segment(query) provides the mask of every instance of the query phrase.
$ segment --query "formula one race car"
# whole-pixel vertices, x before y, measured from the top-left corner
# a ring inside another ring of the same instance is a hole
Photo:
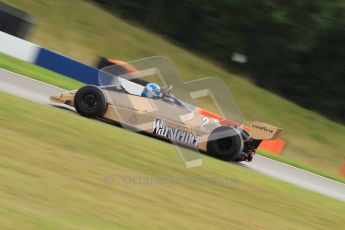
[[[160,91],[159,87],[155,84],[137,83],[132,79],[128,78],[128,72],[132,76],[148,70],[140,70],[141,66],[137,63],[131,64],[111,66],[101,70],[100,86],[88,85],[76,90],[66,92],[50,97],[50,100],[56,103],[62,103],[74,107],[80,115],[91,118],[99,118],[118,123],[126,128],[147,133],[156,137],[165,139],[177,144],[195,149],[217,158],[229,161],[251,161],[256,149],[262,140],[273,139],[277,138],[282,129],[260,122],[252,122],[249,128],[244,128],[244,126],[231,120],[225,120],[219,115],[194,106],[180,99],[172,93],[172,86],[166,88]],[[147,92],[155,92],[151,96],[147,96]]]

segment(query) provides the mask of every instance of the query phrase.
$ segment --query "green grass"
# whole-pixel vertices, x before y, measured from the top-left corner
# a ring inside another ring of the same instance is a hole
[[[82,83],[67,77],[63,76],[51,71],[42,68],[34,65],[30,63],[11,57],[0,52],[0,68],[6,69],[26,76],[45,82],[59,87],[65,89],[71,90],[76,89],[83,85]]]
[[[162,229],[310,229],[343,229],[345,220],[345,203],[262,175],[242,167],[205,157],[203,168],[185,169],[171,145],[154,139],[57,109],[33,103],[4,93],[0,93],[0,221],[1,228],[12,229]],[[161,183],[152,183],[153,178],[161,179]],[[169,178],[170,182],[162,182],[162,178]],[[137,180],[128,184],[128,178]],[[200,181],[191,184],[192,179]],[[218,183],[212,183],[216,178]]]
[[[283,138],[288,141],[284,153],[287,158],[305,165],[316,168],[325,173],[337,175],[340,169],[341,164],[344,159],[345,145],[341,144],[345,136],[345,127],[329,120],[315,113],[302,108],[269,92],[257,87],[248,80],[225,71],[210,61],[194,55],[154,34],[146,31],[138,26],[129,24],[105,11],[89,1],[73,0],[46,1],[42,0],[5,0],[5,2],[30,12],[36,18],[38,23],[31,37],[32,41],[45,47],[91,64],[95,62],[98,55],[125,60],[131,60],[160,55],[167,56],[173,60],[185,81],[207,76],[219,77],[223,79],[230,88],[242,111],[248,121],[261,120],[284,128]]]

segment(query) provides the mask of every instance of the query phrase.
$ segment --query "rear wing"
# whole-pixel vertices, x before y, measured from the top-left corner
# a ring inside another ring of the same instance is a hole
[[[280,134],[282,131],[282,129],[266,123],[262,122],[255,121],[250,124],[250,132],[249,130],[250,135],[253,139],[260,140],[268,140],[277,139]]]

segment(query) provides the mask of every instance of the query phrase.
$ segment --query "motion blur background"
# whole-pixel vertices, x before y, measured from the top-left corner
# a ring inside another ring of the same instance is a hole
[[[302,1],[298,0],[284,1],[260,0],[233,1],[223,0],[216,1],[200,0],[184,0],[168,1],[164,0],[138,1],[128,1],[94,0],[106,9],[124,18],[132,20],[157,33],[161,34],[179,44],[199,54],[211,58],[220,65],[233,71],[237,70],[251,79],[260,86],[275,92],[289,99],[306,108],[311,109],[343,123],[345,122],[345,43],[345,4],[344,0],[316,1]],[[232,56],[237,53],[244,54],[248,61],[242,64],[232,63]]]

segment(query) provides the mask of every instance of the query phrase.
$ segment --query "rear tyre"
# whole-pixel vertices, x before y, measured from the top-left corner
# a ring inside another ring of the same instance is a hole
[[[207,144],[207,153],[220,159],[225,160],[236,160],[241,153],[242,153],[244,144],[241,136],[238,130],[231,127],[226,126],[222,126],[213,130],[210,135]]]
[[[76,110],[80,115],[91,118],[100,117],[104,115],[106,111],[107,107],[107,102],[106,97],[101,89],[96,86],[90,85],[80,88],[76,93],[74,99],[74,106]]]

